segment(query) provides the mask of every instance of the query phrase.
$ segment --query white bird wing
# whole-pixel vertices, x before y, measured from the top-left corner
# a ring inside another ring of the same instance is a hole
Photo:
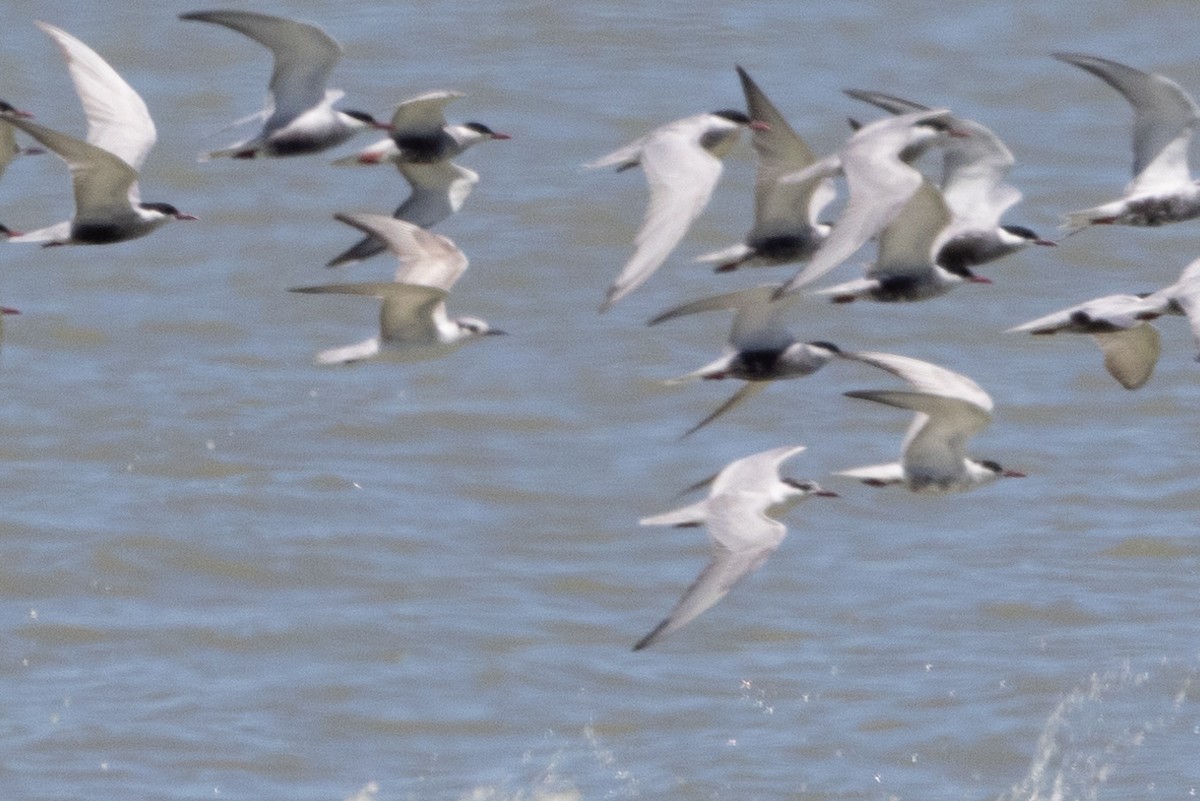
[[[781,182],[780,178],[800,171],[816,162],[815,154],[746,72],[739,66],[737,71],[743,87],[749,118],[767,123],[769,128],[754,130],[751,142],[759,158],[755,189],[755,223],[748,240],[790,234],[806,225],[815,225],[817,216],[836,194],[829,178],[817,175],[800,182]]]
[[[264,127],[265,132],[274,131],[286,125],[304,112],[325,102],[327,97],[326,86],[330,73],[342,55],[342,46],[318,27],[300,21],[248,11],[215,10],[181,14],[180,19],[209,22],[230,28],[258,42],[273,52],[274,64],[270,85],[272,112]]]
[[[899,160],[898,154],[908,140],[906,133],[915,124],[925,120],[945,118],[950,112],[948,111],[917,112],[876,121],[861,128],[850,138],[840,153],[840,161],[849,189],[847,204],[828,237],[814,255],[807,266],[782,287],[778,294],[792,293],[815,281],[853,255],[859,248],[893,221],[923,181],[921,174]],[[801,176],[792,175],[788,180],[794,180]],[[812,170],[823,162],[818,163],[807,169]]]
[[[642,145],[640,162],[646,175],[650,191],[649,203],[640,229],[635,238],[635,252],[622,269],[609,289],[601,311],[606,310],[646,281],[671,253],[706,206],[722,172],[722,161],[702,147],[699,140],[705,116],[684,119],[659,129]]]
[[[879,486],[903,483],[905,478],[902,463],[898,462],[865,466],[835,472],[835,474],[859,479],[867,483]]]
[[[1122,94],[1131,105],[1134,113],[1133,160],[1133,180],[1126,191],[1131,194],[1188,184],[1190,180],[1187,157],[1189,143],[1200,112],[1194,100],[1178,83],[1164,76],[1139,70],[1107,59],[1076,53],[1053,53],[1055,58],[1074,65],[1097,76]]]
[[[760,567],[778,547],[786,535],[786,526],[764,515],[768,502],[767,495],[740,492],[713,497],[708,502],[708,529],[712,550],[711,560],[661,623],[634,646],[634,650],[645,648],[685,625],[718,602],[740,580]]]
[[[435,340],[437,332],[435,316],[448,293],[435,287],[387,282],[361,282],[301,287],[288,290],[293,292],[315,294],[341,294],[367,296],[382,299],[380,318],[380,338],[386,341],[405,341],[426,342]]]
[[[378,214],[336,214],[334,218],[381,240],[400,261],[395,277],[395,283],[417,285],[435,288],[447,294],[467,268],[468,259],[449,238],[425,230],[409,222]]]
[[[699,526],[707,520],[707,498],[680,508],[667,512],[645,517],[639,520],[639,525],[646,525],[684,527]]]
[[[447,90],[434,90],[406,100],[396,106],[391,122],[393,134],[416,136],[438,134],[446,123],[444,112],[445,106],[453,100],[464,96],[462,92]]]
[[[868,275],[886,274],[890,275],[926,273],[933,269],[936,247],[944,237],[952,218],[941,192],[926,179],[921,179],[919,185],[897,216],[880,234],[877,261],[868,269]]]
[[[1104,355],[1104,363],[1109,374],[1127,389],[1137,389],[1146,383],[1152,375],[1161,351],[1160,333],[1150,322],[1142,322],[1126,330],[1091,334]]]
[[[741,491],[754,492],[763,492],[775,482],[779,480],[779,468],[786,461],[806,450],[806,446],[783,446],[754,454],[731,462],[717,475],[711,490],[711,496]]]
[[[643,147],[653,136],[657,135],[658,131],[653,131],[609,153],[583,165],[584,169],[595,169],[612,166],[616,166],[619,172],[639,164]]]
[[[1002,140],[987,127],[975,121],[956,118],[955,128],[969,134],[964,137],[949,137],[943,148],[944,154],[941,188],[946,204],[954,215],[954,228],[959,229],[986,229],[997,225],[1003,212],[1020,200],[1023,194],[1016,187],[1003,183],[1015,162],[1014,156]]]
[[[120,157],[108,150],[34,123],[27,119],[7,115],[2,118],[24,131],[67,163],[72,175],[76,217],[103,216],[105,212],[128,211],[131,200],[136,198],[136,184],[138,176],[136,170]],[[32,232],[24,237],[16,237],[11,241],[42,241],[34,234],[51,233],[51,228],[43,232]]]
[[[1148,300],[1134,295],[1112,295],[1098,298],[1052,313],[1009,329],[1008,332],[1027,332],[1040,335],[1054,334],[1061,332],[1096,334],[1097,329],[1125,330],[1141,324],[1136,313],[1145,308]]]
[[[973,230],[995,226],[1003,212],[1021,199],[1021,192],[1014,187],[1002,184],[1015,161],[1011,152],[999,137],[987,127],[975,121],[955,116],[953,120],[953,128],[970,135],[950,138],[943,143],[943,169],[940,188],[953,215],[955,230]],[[867,102],[895,114],[901,114],[929,110],[927,106],[884,93],[853,89],[843,91],[850,97]]]
[[[917,393],[924,393],[952,399],[958,399],[976,406],[985,413],[993,409],[993,400],[976,382],[965,376],[926,361],[904,356],[879,352],[842,352],[841,357],[866,363],[886,371],[910,384]]]
[[[56,42],[65,57],[69,73],[82,104],[88,123],[87,142],[119,157],[136,172],[156,142],[156,128],[143,99],[115,70],[87,45],[59,28],[39,20],[37,25]],[[135,185],[130,200],[137,202]]]
[[[1200,350],[1200,258],[1188,265],[1181,274],[1180,278],[1171,286],[1161,291],[1167,294],[1182,311],[1187,316],[1193,336],[1196,341],[1198,350]],[[1154,293],[1151,298],[1156,296],[1160,293]],[[1199,354],[1196,360],[1200,360]]]

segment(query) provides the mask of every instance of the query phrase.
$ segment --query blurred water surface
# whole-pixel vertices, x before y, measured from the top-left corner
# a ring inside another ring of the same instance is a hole
[[[0,299],[24,313],[7,321],[0,381],[0,732],[0,794],[11,799],[603,799],[1105,799],[1190,797],[1199,785],[1197,447],[1195,346],[1182,320],[1163,321],[1164,356],[1151,383],[1132,394],[1108,379],[1090,342],[1001,335],[1003,328],[1096,295],[1160,288],[1200,253],[1196,222],[1155,230],[1093,230],[987,268],[994,282],[911,307],[802,305],[794,324],[802,337],[926,358],[971,375],[995,397],[997,418],[972,449],[1030,474],[962,496],[923,497],[862,487],[828,473],[894,457],[908,422],[903,412],[844,399],[844,390],[891,385],[887,376],[846,364],[776,387],[686,441],[677,437],[734,389],[719,382],[668,390],[658,382],[713,359],[728,330],[721,314],[644,327],[651,315],[686,298],[791,274],[786,269],[718,277],[689,258],[742,237],[750,221],[754,160],[745,142],[732,155],[709,209],[658,275],[605,316],[594,312],[631,244],[645,200],[641,174],[584,173],[579,165],[660,124],[692,113],[742,104],[733,64],[742,63],[819,152],[846,137],[846,116],[871,117],[840,88],[880,89],[977,118],[1010,143],[1025,200],[1006,219],[1052,235],[1062,212],[1112,199],[1129,178],[1129,107],[1111,88],[1047,54],[1076,49],[1161,71],[1200,92],[1194,3],[708,2],[284,2],[255,8],[320,23],[347,48],[334,76],[351,105],[385,116],[396,101],[436,87],[467,92],[448,112],[514,134],[461,158],[483,177],[463,212],[441,226],[473,259],[450,304],[510,332],[433,363],[318,369],[313,352],[366,337],[378,314],[371,300],[291,295],[288,286],[387,276],[385,257],[332,276],[321,265],[357,237],[330,217],[336,211],[390,211],[406,192],[393,169],[334,169],[327,159],[196,163],[195,154],[232,140],[220,127],[260,107],[270,63],[264,50],[227,29],[177,21],[187,2],[76,3],[10,3],[0,35],[0,95],[54,127],[82,134],[84,122],[58,53],[32,20],[59,23],[94,47],[146,97],[161,137],[144,170],[143,195],[200,215],[141,240],[103,248],[0,248]],[[741,455],[791,442],[810,446],[788,469],[840,491],[840,501],[814,500],[788,516],[790,536],[766,567],[693,624],[646,652],[628,650],[670,608],[707,556],[702,531],[639,528],[638,517],[670,508],[679,489]],[[18,159],[0,182],[0,220],[29,230],[70,212],[67,171],[56,158]]]

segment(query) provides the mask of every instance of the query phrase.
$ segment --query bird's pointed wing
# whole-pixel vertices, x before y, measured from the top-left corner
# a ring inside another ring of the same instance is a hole
[[[397,166],[412,188],[410,194],[394,212],[393,217],[424,228],[430,228],[460,209],[479,179],[478,173],[447,161],[432,163],[404,163]],[[388,247],[379,239],[371,234],[329,261],[326,266],[335,267],[356,262],[384,252]]]
[[[1148,322],[1142,322],[1126,330],[1109,333],[1093,333],[1093,337],[1103,353],[1105,366],[1110,375],[1127,389],[1137,389],[1146,383],[1152,375],[1161,351],[1160,335],[1156,328]]]
[[[323,350],[316,354],[315,359],[316,363],[325,365],[336,364],[348,364],[371,358],[380,352],[381,346],[380,337],[373,337],[367,340],[350,345]]]
[[[398,169],[408,182],[412,190],[411,194],[396,210],[393,216],[423,228],[429,228],[461,209],[466,199],[480,179],[478,174],[471,170],[448,161],[442,161],[428,164],[416,163],[398,165]]]
[[[674,526],[678,527],[702,525],[707,520],[707,499],[705,499],[671,511],[645,517],[639,520],[639,525],[654,526]]]
[[[1021,194],[1014,186],[1000,186],[1015,161],[1010,150],[989,128],[973,120],[954,116],[953,127],[969,136],[948,137],[943,143],[943,170],[940,188],[953,215],[956,228],[981,228],[995,225],[1004,210],[1019,201]],[[928,106],[879,92],[852,89],[843,91],[850,97],[867,102],[895,114],[902,114],[930,110]]]
[[[140,96],[107,62],[80,40],[53,25],[38,21],[37,25],[56,42],[65,57],[70,75],[82,104],[88,123],[87,142],[117,156],[135,171],[139,170],[156,141],[156,129],[145,103]]]
[[[437,332],[433,315],[448,294],[443,290],[432,287],[391,282],[360,282],[301,287],[288,290],[293,292],[315,294],[341,294],[367,296],[382,299],[380,318],[381,339],[385,340],[400,341],[414,340],[423,341],[433,338]]]
[[[911,137],[909,132],[916,124],[948,116],[948,112],[939,110],[918,112],[876,121],[859,129],[847,142],[839,156],[849,189],[847,204],[832,231],[806,267],[785,284],[778,294],[794,292],[818,279],[844,261],[894,220],[923,181],[921,174],[899,160],[898,155]],[[809,171],[823,162],[817,162]]]
[[[783,311],[791,305],[787,299],[772,303],[771,299],[778,286],[771,284],[710,296],[676,306],[652,318],[648,324],[653,325],[678,317],[707,311],[731,309],[737,309],[729,339],[730,344],[738,350],[782,348],[794,341],[794,337],[784,328],[780,319]]]
[[[997,225],[1003,212],[1020,200],[1022,195],[1018,189],[1003,182],[1015,162],[1012,152],[995,133],[978,122],[956,118],[955,128],[969,135],[948,138],[943,148],[944,156],[941,189],[947,205],[955,217],[955,227],[985,228]]]
[[[1148,306],[1148,300],[1134,295],[1113,295],[1094,299],[1087,302],[1063,309],[1009,329],[1010,332],[1028,332],[1032,334],[1044,335],[1066,332],[1091,334],[1108,330],[1122,330],[1131,328],[1140,324],[1137,313]]]
[[[834,474],[859,479],[865,483],[876,486],[882,486],[903,483],[905,478],[902,465],[899,461],[891,463],[872,465],[835,472]]]
[[[13,127],[1,121],[0,122],[0,177],[2,177],[5,170],[12,160],[20,151],[19,147],[17,146]]]
[[[682,437],[689,436],[755,395],[761,392],[770,382],[759,381],[747,382],[729,398],[719,406],[715,410],[685,432]]]
[[[1178,186],[1189,182],[1187,150],[1200,110],[1189,94],[1173,80],[1164,76],[1139,70],[1107,59],[1076,53],[1053,53],[1054,57],[1092,73],[1121,93],[1131,105],[1134,111],[1133,170],[1134,180],[1128,191],[1141,191],[1163,186]]]
[[[461,92],[446,90],[435,90],[403,101],[396,106],[391,122],[393,134],[410,135],[430,135],[438,133],[446,123],[444,115],[445,106],[452,101],[463,96]]]
[[[697,133],[692,127],[672,125],[659,130],[642,147],[641,163],[649,184],[650,200],[641,227],[635,239],[635,252],[622,269],[608,291],[602,311],[610,307],[645,282],[666,259],[684,236],[692,223],[704,210],[722,172],[722,162],[700,145]]]
[[[420,285],[439,289],[447,293],[469,265],[467,258],[448,238],[425,230],[406,221],[375,214],[336,214],[335,218],[383,241],[401,263],[394,278],[397,283]]]
[[[712,548],[712,556],[708,564],[686,591],[665,619],[633,647],[635,651],[645,648],[685,625],[718,602],[739,580],[761,567],[786,536],[786,528],[780,523],[765,516],[766,497],[747,492],[711,498],[708,527]]]
[[[1170,287],[1166,291],[1187,317],[1194,338],[1200,351],[1200,258],[1187,265],[1181,274],[1180,278]],[[1196,360],[1200,360],[1199,354]]]
[[[918,412],[905,438],[902,459],[906,475],[910,477],[947,477],[962,473],[968,440],[990,423],[990,414],[975,404],[961,399],[910,391],[869,390],[846,392],[846,396],[868,400]]]
[[[951,221],[951,214],[940,191],[927,180],[922,179],[915,191],[892,222],[881,232],[877,260],[868,272],[872,274],[880,273],[895,274],[926,272],[932,267],[935,246],[943,236]]]
[[[743,88],[749,118],[767,123],[767,127],[754,131],[751,142],[758,156],[755,196],[755,224],[749,238],[791,233],[806,223],[812,224],[819,211],[833,199],[832,182],[818,175],[801,182],[780,182],[781,177],[794,174],[816,162],[815,154],[740,65],[737,70]]]
[[[274,130],[284,126],[305,111],[326,102],[326,84],[330,73],[342,54],[342,48],[338,42],[316,26],[295,20],[253,12],[234,10],[215,10],[181,14],[180,19],[201,21],[222,25],[245,35],[271,50],[274,57],[274,65],[269,87],[271,92],[273,113],[266,123],[267,130]]]
[[[844,89],[843,93],[850,97],[870,104],[896,115],[931,110],[930,107],[892,95],[876,91],[853,89]]]
[[[429,286],[393,283],[383,298],[380,313],[380,326],[381,338],[386,341],[404,342],[411,341],[432,341],[436,339],[439,324],[447,321],[444,301],[446,296],[446,291]]]
[[[131,197],[136,197],[137,172],[124,160],[110,151],[40,125],[24,118],[4,114],[2,118],[24,131],[48,149],[54,152],[67,163],[71,171],[77,217],[86,217],[108,211],[128,210]]]
[[[740,491],[763,491],[779,478],[779,469],[783,463],[806,450],[806,446],[782,446],[745,457],[729,463],[717,476],[711,490],[712,495],[725,494]]]
[[[965,376],[929,362],[905,356],[878,352],[842,352],[841,357],[866,363],[886,371],[910,384],[916,392],[960,400],[974,405],[984,412],[990,412],[993,407],[993,400],[975,381]]]

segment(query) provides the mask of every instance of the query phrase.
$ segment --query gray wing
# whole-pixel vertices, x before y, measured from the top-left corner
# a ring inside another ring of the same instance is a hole
[[[904,471],[909,477],[918,476],[940,482],[961,474],[964,468],[967,444],[971,437],[986,427],[990,421],[990,414],[975,404],[961,399],[919,392],[872,390],[846,392],[847,396],[876,402],[918,412],[902,446]]]
[[[927,180],[922,179],[918,187],[896,217],[880,234],[877,260],[868,271],[869,275],[884,273],[889,274],[927,273],[934,265],[935,250],[950,224],[952,217],[941,192]]]
[[[896,115],[931,110],[930,107],[892,95],[876,91],[852,89],[844,89],[843,93],[850,97],[870,104]]]
[[[1146,383],[1152,375],[1161,351],[1160,334],[1154,326],[1147,322],[1142,322],[1129,329],[1110,333],[1092,333],[1093,338],[1099,346],[1104,356],[1104,363],[1109,374],[1128,390],[1137,389]]]
[[[411,223],[382,215],[370,214],[336,214],[335,218],[383,241],[387,247],[401,261],[394,278],[397,283],[421,285],[439,289],[447,293],[469,265],[467,258],[448,238],[425,230]]]
[[[380,318],[380,332],[382,340],[427,342],[436,338],[436,327],[434,317],[439,304],[443,303],[447,293],[434,287],[384,282],[361,282],[301,287],[288,290],[293,292],[316,294],[341,294],[367,296],[382,299]]]
[[[478,173],[447,161],[432,163],[402,163],[397,166],[412,188],[410,194],[392,216],[423,228],[432,227],[460,209],[479,179]],[[372,235],[365,238],[329,261],[326,266],[335,267],[360,261],[384,252],[387,248],[383,242]]]
[[[769,382],[762,381],[744,382],[744,384],[734,394],[703,419],[684,432],[681,438],[685,438],[712,422],[716,419],[765,389]]]
[[[272,131],[284,126],[305,111],[325,102],[327,78],[343,53],[340,44],[318,27],[295,20],[248,11],[216,10],[181,14],[180,19],[202,21],[225,26],[255,40],[273,52],[274,66],[269,86],[272,96],[273,112],[265,124],[265,131]]]
[[[769,128],[752,132],[752,145],[759,157],[755,188],[755,224],[747,239],[789,234],[815,222],[815,216],[833,199],[834,191],[828,178],[817,176],[802,182],[781,182],[780,179],[812,165],[816,160],[815,154],[746,72],[738,65],[737,71],[743,87],[749,118],[767,123]]]
[[[729,340],[731,345],[738,350],[784,347],[794,341],[794,337],[783,327],[780,319],[782,314],[791,304],[789,300],[772,301],[772,297],[779,285],[770,284],[714,295],[679,305],[661,313],[649,321],[648,325],[654,325],[674,318],[707,311],[737,309]]]
[[[68,165],[72,174],[76,216],[89,216],[93,213],[128,210],[138,176],[134,168],[110,151],[37,124],[27,119],[5,114],[1,118],[22,130],[64,160]]]
[[[634,646],[634,650],[640,650],[658,641],[687,624],[722,599],[737,582],[760,567],[778,547],[786,535],[786,528],[780,523],[765,516],[766,497],[745,492],[713,498],[709,502],[708,530],[712,544],[712,556],[708,564],[686,591],[665,619]]]
[[[1083,54],[1062,52],[1051,54],[1057,59],[1074,65],[1097,76],[1122,94],[1134,110],[1133,169],[1134,181],[1129,191],[1140,191],[1161,185],[1176,186],[1189,182],[1187,150],[1200,110],[1189,94],[1173,80],[1161,75],[1145,72],[1110,60]]]
[[[411,194],[396,210],[393,216],[423,228],[429,228],[461,209],[466,199],[480,179],[478,174],[471,170],[448,161],[429,164],[399,164],[398,169],[408,182],[412,190]]]
[[[15,138],[13,127],[0,120],[0,176],[2,176],[7,167],[13,159],[20,151]]]

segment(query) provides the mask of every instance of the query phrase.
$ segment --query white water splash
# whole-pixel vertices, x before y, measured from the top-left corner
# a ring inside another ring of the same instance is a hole
[[[1092,675],[1086,684],[1073,690],[1060,702],[1047,719],[1037,743],[1034,757],[1027,775],[997,801],[1097,801],[1106,781],[1131,765],[1133,752],[1155,741],[1153,737],[1178,722],[1196,673],[1196,668],[1189,668],[1182,677],[1164,662],[1158,671],[1136,671],[1127,664],[1121,670]],[[1130,709],[1138,710],[1139,719],[1130,719]]]

